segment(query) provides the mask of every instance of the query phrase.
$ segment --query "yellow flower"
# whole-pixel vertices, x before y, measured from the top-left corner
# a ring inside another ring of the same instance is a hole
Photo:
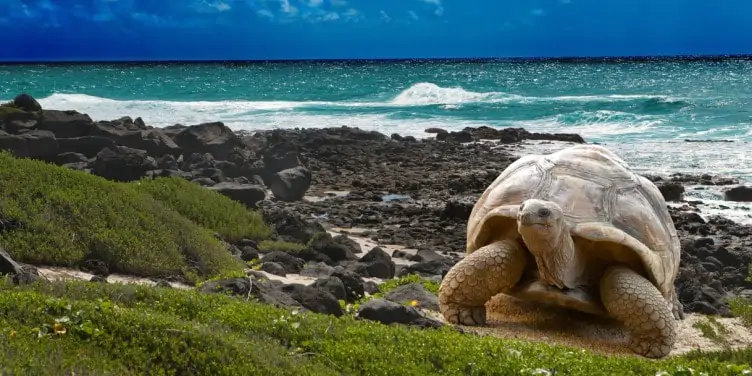
[[[417,307],[419,304],[420,303],[416,300],[412,300],[410,304],[413,307]]]
[[[53,328],[55,334],[65,334],[67,330],[66,329],[61,323],[57,322],[54,323]]]
[[[9,334],[11,338],[15,337],[15,336],[17,332],[15,330],[11,330]]]

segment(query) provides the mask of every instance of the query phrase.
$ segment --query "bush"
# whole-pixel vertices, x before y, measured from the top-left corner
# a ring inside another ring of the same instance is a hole
[[[428,291],[436,295],[438,295],[440,284],[434,281],[413,273],[402,277],[388,280],[380,285],[380,292],[373,296],[376,297],[380,297],[392,290],[404,285],[412,283],[419,283]]]
[[[440,374],[456,375],[511,374],[543,374],[554,373],[572,375],[687,375],[691,374],[736,375],[749,368],[750,353],[743,351],[702,354],[698,353],[655,361],[629,355],[608,356],[574,348],[463,334],[448,328],[422,329],[386,325],[345,317],[339,319],[319,314],[292,311],[220,294],[206,294],[195,291],[142,286],[80,282],[57,282],[52,284],[17,287],[0,285],[0,316],[4,320],[0,340],[0,368],[22,372],[45,369],[44,374],[57,374],[80,367],[90,372],[128,374],[181,374],[244,375],[248,374],[321,375],[417,375]],[[46,371],[45,365],[54,366],[54,372]],[[726,363],[719,357],[735,361]]]
[[[12,257],[19,261],[34,264],[68,266],[77,266],[90,257],[106,262],[112,271],[150,277],[165,277],[181,275],[192,281],[198,276],[209,276],[228,271],[242,270],[243,265],[232,257],[225,247],[213,237],[212,232],[195,224],[148,194],[139,191],[129,184],[115,182],[83,172],[76,171],[35,160],[14,158],[8,152],[0,152],[0,218],[17,220],[22,227],[0,234],[0,242]]]
[[[221,194],[181,178],[169,177],[162,177],[154,179],[145,179],[133,183],[137,190],[151,194],[155,198],[197,224],[218,233],[225,239],[231,242],[245,238],[257,240],[267,239],[271,234],[271,230],[258,211],[250,211],[242,204],[228,198]]]
[[[296,253],[308,248],[303,244],[290,242],[265,240],[259,243],[258,247],[261,251],[265,252],[282,251],[280,252]]]

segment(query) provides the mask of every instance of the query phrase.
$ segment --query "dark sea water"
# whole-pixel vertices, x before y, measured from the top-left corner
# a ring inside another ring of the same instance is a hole
[[[306,127],[355,126],[387,133],[431,137],[423,131],[430,126],[456,130],[469,126],[522,127],[535,132],[573,132],[612,148],[639,170],[652,173],[685,172],[733,175],[752,182],[752,60],[729,60],[721,61],[665,61],[580,63],[562,62],[475,62],[275,63],[236,65],[207,64],[135,65],[0,66],[0,99],[9,99],[21,91],[35,95],[46,108],[73,109],[90,114],[95,120],[108,120],[124,116],[141,117],[150,125],[192,124],[220,120],[234,129],[260,129]],[[719,199],[717,192],[701,191],[690,193],[704,199]],[[689,143],[683,140],[732,140],[735,142]]]

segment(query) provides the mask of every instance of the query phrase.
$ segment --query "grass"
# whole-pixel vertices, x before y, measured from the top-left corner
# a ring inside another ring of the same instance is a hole
[[[147,193],[190,220],[201,226],[216,232],[228,241],[233,242],[245,238],[255,240],[266,240],[271,234],[271,230],[265,222],[259,212],[247,210],[245,206],[218,193],[183,179],[162,177],[154,179],[145,179],[130,184],[135,185],[136,190]]]
[[[387,280],[379,285],[379,291],[371,295],[363,297],[352,303],[348,303],[343,300],[339,300],[340,305],[345,313],[351,316],[356,316],[361,304],[373,299],[384,299],[389,292],[401,286],[412,283],[416,283],[420,284],[428,291],[438,296],[439,284],[431,280],[424,278],[417,274],[409,274],[402,277]],[[417,306],[418,302],[403,302],[403,304]]]
[[[402,277],[389,280],[380,285],[380,291],[373,296],[376,297],[382,297],[387,293],[401,286],[412,283],[419,283],[430,292],[436,295],[438,295],[440,285],[434,281],[426,278],[424,278],[417,274],[410,274]]]
[[[23,286],[0,285],[0,373],[75,374],[234,375],[427,375],[534,374],[543,370],[569,375],[617,374],[622,375],[684,375],[705,373],[709,375],[738,375],[752,358],[745,352],[702,353],[656,361],[630,356],[606,356],[567,347],[462,334],[448,328],[429,330],[378,324],[346,316],[342,318],[287,310],[221,294],[133,285],[101,284],[77,281]]]
[[[10,101],[5,103],[0,104],[0,119],[2,119],[12,115],[21,114],[25,114],[30,113],[16,106],[14,102]],[[38,115],[38,112],[31,112],[31,114]]]
[[[17,220],[22,224],[20,228],[0,234],[0,243],[16,260],[33,264],[68,266],[76,266],[88,258],[100,259],[109,265],[110,271],[150,277],[182,276],[190,282],[218,274],[243,270],[243,263],[233,258],[224,245],[214,238],[213,231],[235,235],[262,237],[269,231],[257,213],[238,213],[237,204],[218,193],[191,187],[173,178],[140,185],[113,182],[97,176],[33,160],[15,158],[6,152],[0,152],[0,218]],[[177,187],[195,196],[181,195],[173,198],[160,191],[161,187]],[[217,220],[223,216],[227,220],[223,223]]]
[[[692,325],[701,332],[703,336],[709,339],[715,343],[725,348],[729,348],[728,337],[731,331],[727,328],[713,316],[708,316]]]
[[[261,242],[258,246],[259,250],[266,252],[279,251],[293,253],[299,252],[307,248],[307,246],[303,244],[290,242],[265,240]]]

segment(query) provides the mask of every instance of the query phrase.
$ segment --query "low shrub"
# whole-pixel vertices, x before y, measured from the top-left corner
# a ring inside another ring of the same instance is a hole
[[[257,211],[248,210],[242,203],[230,199],[219,193],[205,188],[195,183],[176,177],[160,177],[155,179],[145,179],[132,183],[138,191],[146,192],[187,218],[199,225],[220,234],[223,238],[231,242],[246,238],[256,240],[266,240],[271,234],[271,229],[264,221],[262,215]]]
[[[39,369],[44,364],[52,364],[59,370],[68,371],[77,366],[97,370],[137,374],[296,375],[419,375],[436,374],[459,375],[513,374],[617,375],[738,375],[749,369],[750,351],[697,352],[661,360],[650,360],[631,355],[609,356],[564,346],[531,343],[518,340],[463,334],[449,328],[422,329],[376,323],[345,316],[340,318],[265,305],[237,297],[194,291],[143,286],[78,282],[57,282],[52,284],[15,287],[4,285],[0,288],[0,311],[5,321],[0,346],[20,351],[40,343],[41,347],[28,353],[0,351],[3,367],[15,370]],[[54,335],[56,322],[63,327],[66,333]],[[82,361],[84,356],[98,356],[90,365]],[[43,351],[52,351],[52,355],[36,357]],[[12,329],[16,333],[12,339],[8,334]],[[55,341],[66,344],[56,348]]]
[[[104,261],[112,271],[140,276],[157,277],[184,276],[190,280],[244,268],[242,263],[233,258],[224,246],[215,239],[212,232],[196,224],[165,204],[129,184],[110,181],[100,177],[35,160],[16,158],[6,152],[0,152],[0,218],[20,225],[16,228],[0,233],[0,243],[12,257],[19,261],[38,265],[77,266],[90,257]]]

